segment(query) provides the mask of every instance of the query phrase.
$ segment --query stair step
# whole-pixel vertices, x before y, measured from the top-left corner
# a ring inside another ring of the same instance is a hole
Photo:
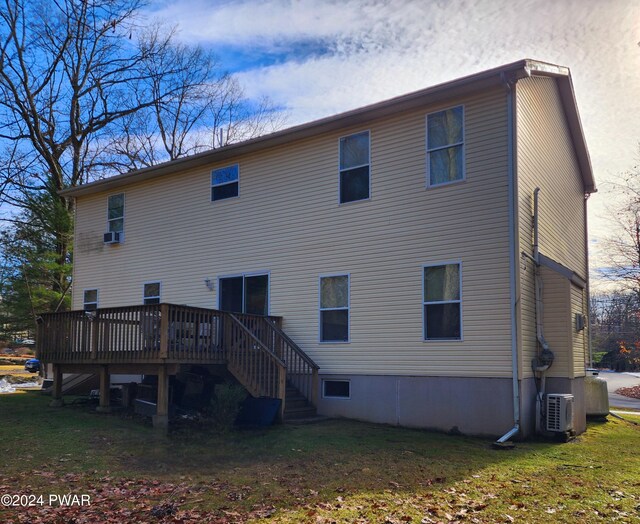
[[[292,408],[307,407],[311,407],[309,403],[306,398],[300,397],[299,397],[291,399],[292,398],[286,398],[285,401],[285,410]]]
[[[289,420],[303,418],[310,418],[316,416],[317,412],[315,408],[311,406],[301,407],[294,407],[290,408],[285,405],[284,419]]]

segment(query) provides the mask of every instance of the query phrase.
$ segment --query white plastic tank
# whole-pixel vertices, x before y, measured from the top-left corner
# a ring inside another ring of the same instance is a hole
[[[584,382],[585,390],[585,395],[586,415],[593,417],[606,417],[609,413],[609,407],[607,382],[598,376],[598,370],[588,369],[586,375]]]

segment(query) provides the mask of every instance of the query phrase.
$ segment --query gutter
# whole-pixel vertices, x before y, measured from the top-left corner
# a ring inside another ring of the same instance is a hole
[[[64,189],[58,193],[66,197],[77,197],[115,189],[123,186],[187,171],[193,169],[208,169],[214,164],[238,160],[239,156],[266,150],[332,132],[343,132],[345,128],[369,125],[372,120],[396,115],[400,113],[423,108],[428,105],[436,105],[452,99],[505,84],[505,77],[514,83],[519,78],[535,76],[549,76],[557,79],[567,119],[571,130],[571,134],[588,193],[596,190],[576,104],[568,68],[529,59],[524,60],[488,70],[370,105],[285,129],[256,138],[123,174],[117,175],[80,186]]]
[[[519,259],[516,255],[517,243],[515,223],[516,201],[516,191],[515,186],[516,182],[514,161],[515,153],[515,127],[514,123],[515,115],[515,98],[514,93],[515,81],[507,78],[503,73],[502,80],[507,92],[508,166],[509,236],[510,294],[511,310],[511,334],[513,409],[514,427],[497,440],[496,444],[502,444],[520,432],[520,400],[518,351],[517,334],[517,311],[518,303],[516,277],[516,265]]]

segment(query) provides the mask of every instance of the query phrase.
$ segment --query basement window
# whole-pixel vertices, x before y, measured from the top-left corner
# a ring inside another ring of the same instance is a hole
[[[346,380],[323,380],[322,383],[323,386],[322,390],[323,394],[323,398],[333,398],[350,399],[350,381]]]

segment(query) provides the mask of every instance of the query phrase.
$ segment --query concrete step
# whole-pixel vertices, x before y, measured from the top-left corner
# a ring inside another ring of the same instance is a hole
[[[315,417],[317,413],[316,408],[310,406],[294,407],[290,407],[285,404],[284,419],[286,420],[290,420]]]
[[[310,406],[310,405],[307,399],[301,396],[294,397],[287,397],[285,400],[285,409],[301,407],[306,407]]]

